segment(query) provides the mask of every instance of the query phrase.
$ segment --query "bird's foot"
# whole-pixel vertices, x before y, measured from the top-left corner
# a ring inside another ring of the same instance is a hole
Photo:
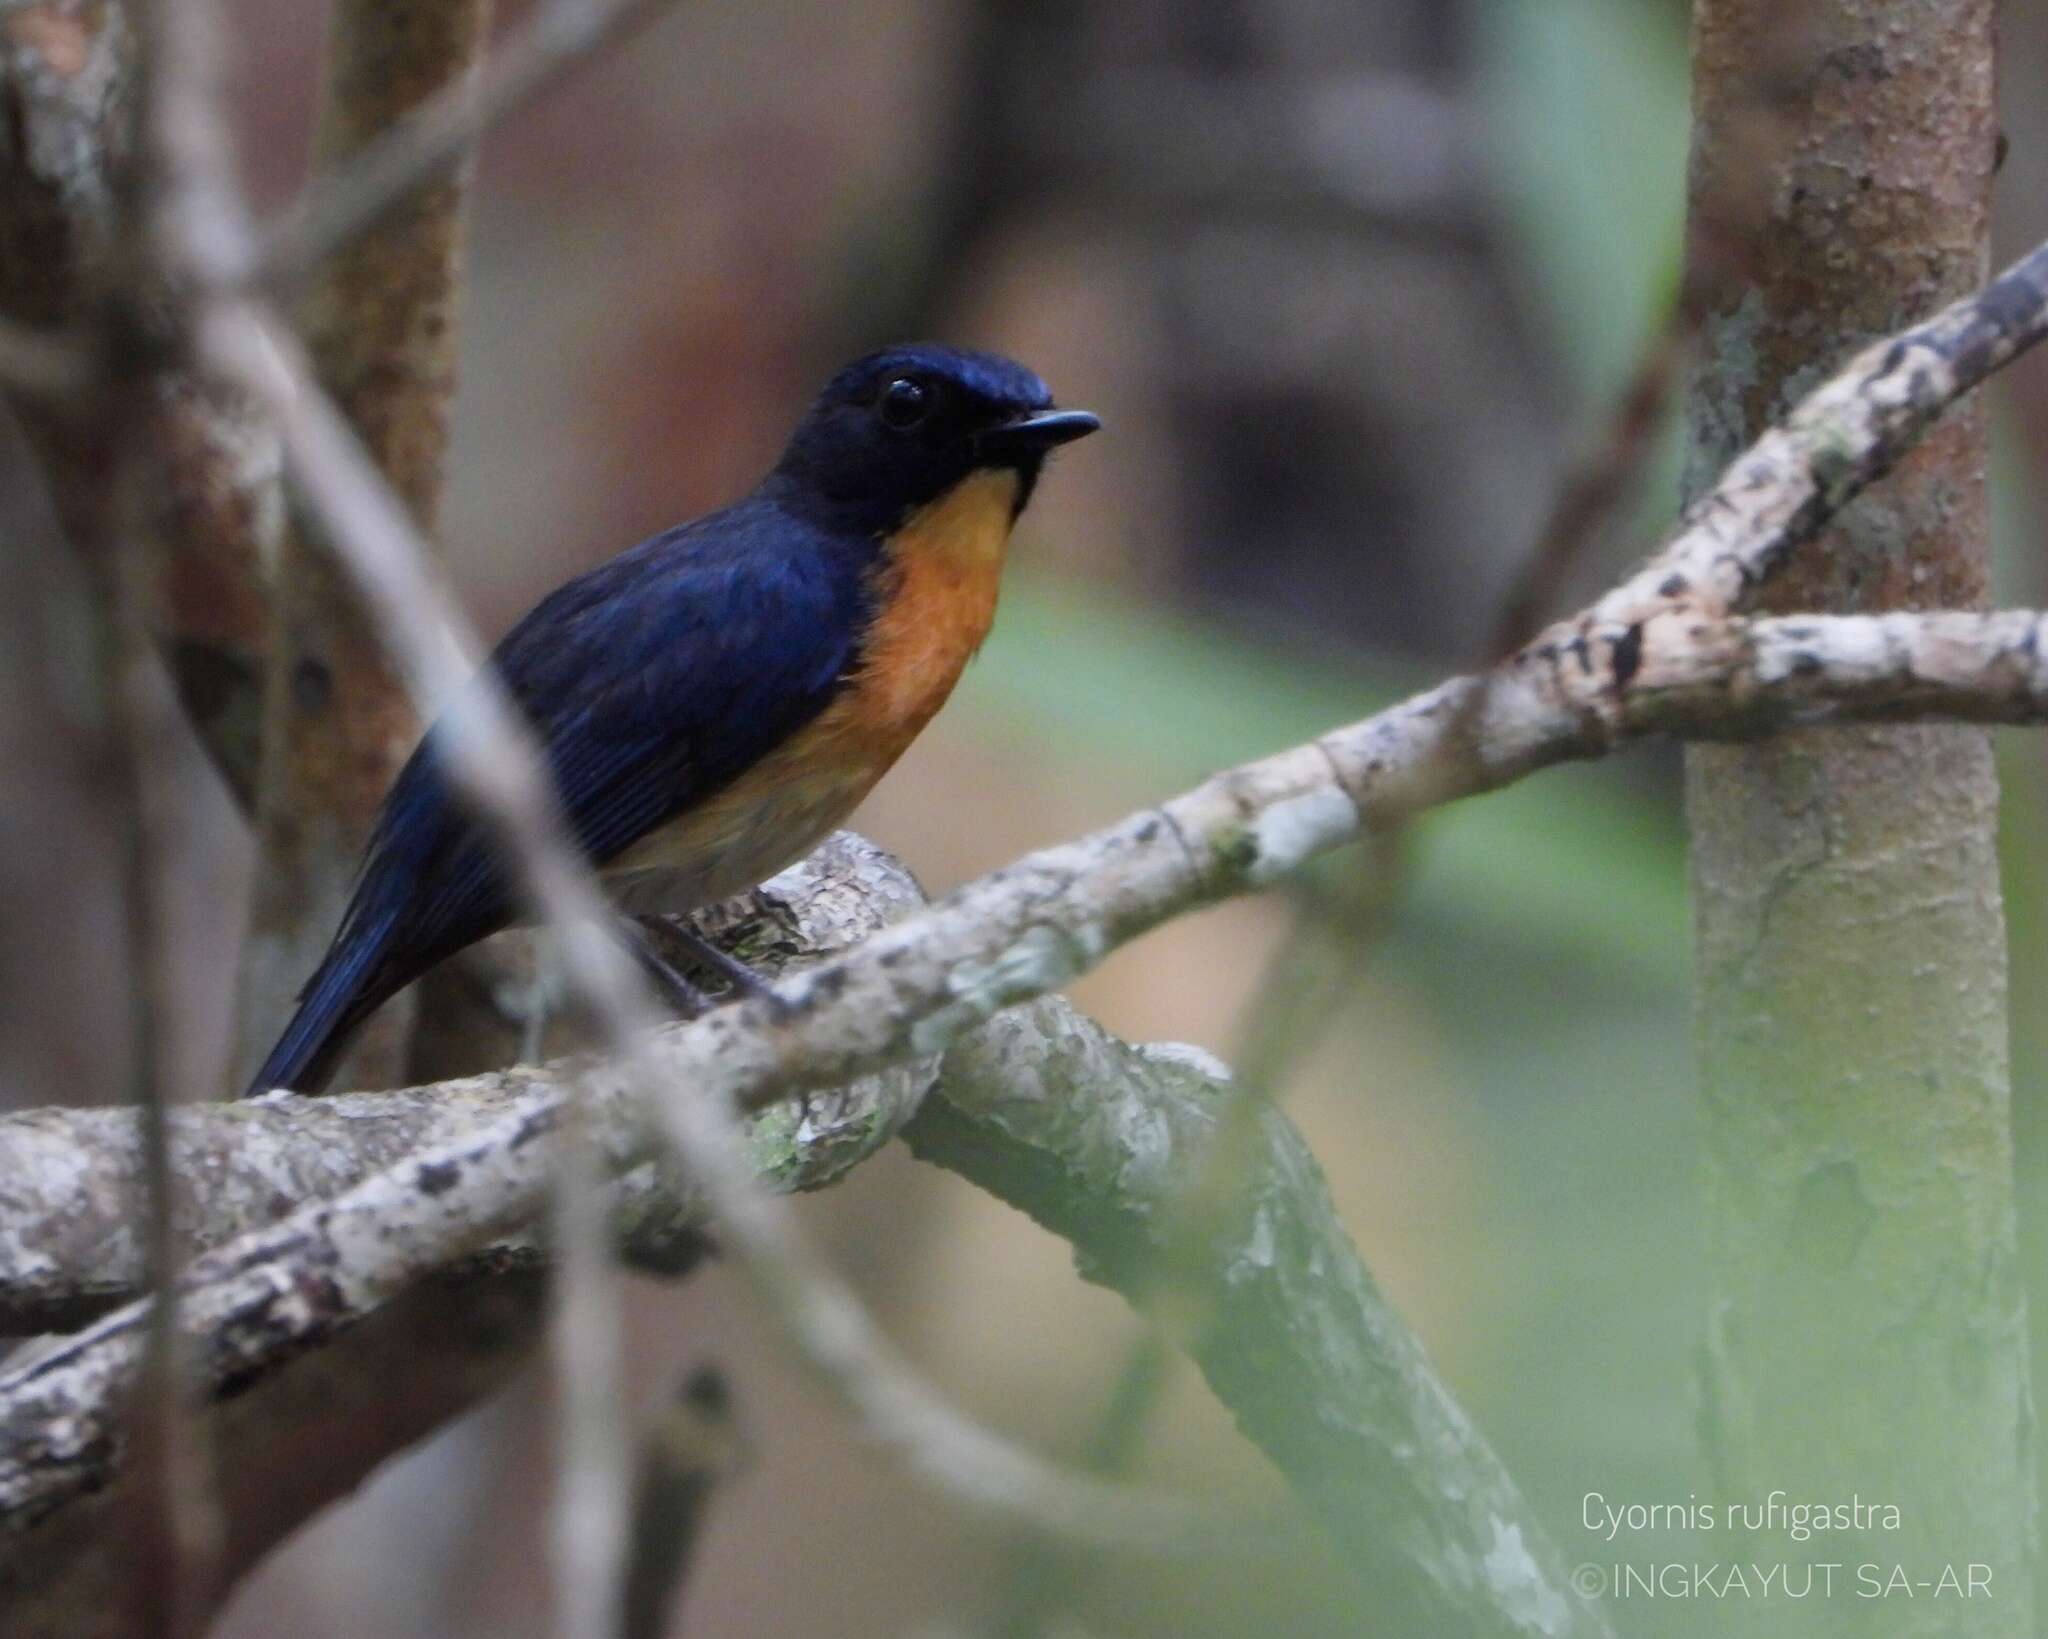
[[[629,920],[624,924],[629,949],[657,990],[681,1018],[694,1019],[714,1005],[707,993],[671,963],[656,944],[654,938],[640,922]]]
[[[735,996],[765,1002],[778,1018],[787,1006],[766,977],[707,938],[685,922],[672,920],[661,923],[663,934],[681,946],[691,958],[722,977],[729,983]]]

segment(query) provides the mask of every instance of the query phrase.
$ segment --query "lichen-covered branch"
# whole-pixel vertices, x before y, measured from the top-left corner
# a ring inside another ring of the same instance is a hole
[[[508,1113],[529,1085],[518,1078],[482,1075],[427,1087],[326,1097],[195,1104],[177,1110],[170,1119],[175,1171],[191,1190],[186,1231],[194,1250],[208,1250],[265,1227],[301,1203],[328,1200],[416,1154],[459,1139]],[[136,1113],[129,1109],[55,1107],[0,1115],[0,1336],[50,1332],[76,1326],[142,1293],[143,1257],[133,1205],[141,1186],[142,1152]],[[847,948],[924,901],[899,863],[852,833],[841,833],[796,867],[702,918],[720,941],[767,974]],[[627,1171],[614,1185],[614,1223],[624,1256],[657,1271],[689,1260],[706,1226],[701,1202],[659,1168]],[[854,1088],[848,1100],[814,1103],[814,1114],[831,1118],[798,1138],[807,1159],[779,1180],[788,1188],[810,1188],[837,1176],[842,1111],[915,1103],[915,1088]],[[525,1232],[491,1252],[495,1263],[531,1262],[538,1244]]]
[[[414,1092],[189,1110],[177,1125],[185,1174],[200,1186],[195,1231],[209,1242],[270,1225],[278,1203],[355,1191],[332,1224],[240,1242],[233,1268],[206,1263],[191,1278],[215,1294],[194,1312],[195,1327],[234,1325],[211,1342],[219,1382],[259,1375],[382,1302],[409,1279],[532,1217],[545,1174],[530,1142],[559,1116],[562,1085],[552,1071],[522,1071]],[[1627,629],[1593,628],[1585,665],[1572,647],[1530,659],[1494,686],[1468,679],[1398,711],[1426,724],[1484,697],[1469,734],[1502,749],[1485,778],[1657,732],[1748,736],[1793,719],[1931,712],[2000,721],[2048,721],[2047,617],[2023,612],[1705,621],[1674,611],[1647,622],[1631,646]],[[1141,1173],[1104,1161],[1137,1130],[1122,1117],[1187,1087],[1185,1067],[1143,1060],[1060,1007],[973,1036],[946,1057],[941,1090],[963,1112],[1013,1104],[1036,1124],[1028,1176],[1005,1174],[1002,1192],[1077,1238],[1110,1282],[1135,1292],[1147,1248],[1135,1207],[1147,1185]],[[141,1265],[124,1210],[139,1160],[127,1112],[44,1111],[0,1121],[0,1306],[20,1318],[69,1314],[131,1291]],[[27,1375],[0,1379],[0,1515],[49,1507],[113,1463],[111,1394],[134,1346],[133,1309]],[[824,917],[830,944],[845,941],[848,912],[888,882],[903,905],[911,891],[850,840],[761,892],[762,921],[741,926],[738,947],[762,962],[804,937],[798,913]],[[915,981],[928,918],[915,919],[784,989],[813,999],[780,1027],[791,1032],[867,997],[870,1011],[897,1004],[873,988]],[[821,1182],[870,1149],[888,1127],[845,1112],[884,1106],[906,1114],[916,1091],[814,1102],[823,1124],[793,1129],[787,1105],[756,1118],[770,1148],[793,1139],[787,1183]],[[1261,1428],[1287,1408],[1245,1403],[1259,1388],[1251,1375],[1217,1390],[1346,1538],[1382,1529],[1334,1472],[1296,1473],[1320,1451],[1287,1427]],[[730,1046],[779,1029],[732,1008],[671,1033],[662,1056],[681,1085],[716,1084]],[[665,1260],[704,1222],[700,1206],[643,1173],[629,1175],[627,1241]],[[1520,1524],[1494,1567],[1439,1522],[1402,1548],[1429,1570],[1415,1598],[1447,1578],[1491,1576],[1522,1547],[1544,1563],[1534,1529]],[[615,1165],[625,1169],[648,1151],[618,1076],[594,1079]],[[924,998],[929,1046],[982,1001],[986,959]],[[1411,1354],[1346,1353],[1354,1370],[1389,1373],[1415,1390],[1408,1418],[1449,1416]],[[778,1063],[807,1084],[796,1048],[756,1040],[728,1086],[764,1092],[779,1083]],[[330,1259],[346,1253],[395,1260],[387,1273],[333,1285]],[[61,1452],[37,1446],[58,1407],[74,1436],[85,1413],[97,1435]],[[1289,1210],[1308,1223],[1323,1210],[1298,1156],[1282,1169],[1306,1192]],[[1193,1345],[1214,1377],[1239,1371],[1221,1334]],[[1265,1116],[1265,1146],[1277,1168],[1299,1143]],[[1281,1374],[1329,1369],[1280,1349],[1265,1364]],[[1287,809],[1272,805],[1246,822],[1282,837]],[[1183,1112],[1182,1150],[1212,1117],[1199,1104]],[[1324,1298],[1356,1305],[1361,1288],[1348,1276]],[[919,1129],[932,1149],[949,1129],[938,1115]],[[1321,789],[1341,798],[1332,762],[1321,762]],[[1370,724],[1341,732],[1347,743],[1375,744]],[[1287,800],[1313,815],[1321,805],[1306,788]],[[977,890],[998,895],[1018,877],[1006,871]],[[1140,1061],[1158,1069],[1150,1087],[1126,1072]],[[302,1285],[309,1267],[322,1269],[319,1302]],[[424,1203],[404,1199],[431,1182],[439,1193]],[[1120,1088],[1136,1103],[1121,1112],[1107,1094]],[[1026,935],[1026,956],[1057,947]],[[1105,1193],[1096,1199],[1075,1184],[1092,1177]],[[1461,1461],[1485,1456],[1474,1435]],[[1373,1306],[1376,1336],[1393,1322]],[[1221,783],[1252,793],[1241,773]]]
[[[221,1170],[190,1173],[194,1231],[208,1238],[231,1226],[239,1237],[193,1261],[181,1281],[180,1325],[199,1349],[204,1388],[227,1416],[240,1395],[323,1343],[315,1358],[348,1353],[367,1323],[416,1282],[459,1261],[477,1279],[507,1280],[533,1268],[532,1250],[491,1245],[530,1226],[545,1191],[569,1096],[587,1097],[608,1162],[628,1175],[626,1239],[675,1252],[707,1221],[693,1189],[630,1172],[649,1148],[628,1076],[615,1068],[562,1066],[510,1071],[408,1095],[186,1111],[177,1135],[186,1155],[224,1157]],[[125,1407],[149,1309],[135,1302],[4,1372],[0,1421],[0,1604],[15,1618],[33,1589],[52,1574],[49,1544],[35,1527],[61,1506],[124,1479]],[[930,1066],[893,1068],[809,1104],[766,1111],[749,1123],[748,1154],[770,1188],[817,1188],[869,1154],[898,1129],[931,1084]],[[844,839],[756,894],[735,934],[753,959],[859,936],[903,909],[911,894],[899,868],[856,839]],[[49,1112],[12,1121],[9,1138],[41,1165],[72,1165],[72,1184],[95,1197],[50,1237],[14,1237],[0,1255],[23,1258],[28,1287],[50,1293],[83,1232],[124,1224],[122,1196],[132,1188],[139,1159],[130,1112]],[[222,1464],[273,1538],[304,1515],[279,1510],[263,1485],[301,1496],[296,1442],[276,1440],[276,1428]],[[430,1400],[452,1416],[466,1396],[432,1386],[436,1371],[425,1357],[409,1369],[408,1403]],[[303,1182],[330,1187],[305,1207],[269,1191]],[[461,1382],[473,1377],[469,1354],[458,1349],[447,1365]],[[120,1128],[106,1156],[86,1148],[108,1125]],[[115,1266],[141,1271],[134,1247],[117,1242]],[[363,1346],[389,1350],[393,1332],[381,1325]],[[422,1429],[400,1417],[406,1440]]]
[[[938,1097],[927,1100],[904,1133],[914,1152],[983,1186],[1074,1243],[1080,1272],[1142,1307],[1168,1282],[1177,1338],[1199,1363],[1213,1391],[1304,1499],[1366,1587],[1368,1627],[1389,1633],[1521,1636],[1607,1633],[1605,1621],[1570,1594],[1566,1569],[1492,1451],[1448,1393],[1418,1343],[1382,1298],[1337,1218],[1319,1166],[1287,1117],[1261,1100],[1224,1195],[1206,1203],[1195,1245],[1171,1245],[1188,1177],[1204,1168],[1227,1098],[1236,1097],[1214,1066],[1189,1049],[1132,1049],[1056,1000],[1005,1013],[946,1053]]]
[[[1262,1109],[1244,1221],[1235,1214],[1198,1255],[1201,1269],[1236,1296],[1194,1344],[1219,1393],[1324,1520],[1359,1567],[1392,1610],[1458,1610],[1476,1633],[1604,1633],[1570,1596],[1539,1530],[1483,1440],[1461,1415],[1376,1289],[1334,1215],[1312,1156],[1282,1115]],[[1129,1048],[1056,999],[1004,1016],[945,1056],[934,1092],[958,1112],[935,1117],[916,1140],[921,1151],[993,1187],[1074,1240],[1086,1269],[1143,1302],[1150,1212],[1162,1212],[1211,1137],[1221,1092],[1213,1065],[1187,1050]],[[327,1335],[308,1306],[288,1309],[246,1278],[280,1203],[271,1187],[349,1182],[350,1133],[363,1126],[362,1167],[423,1184],[462,1150],[444,1143],[424,1160],[404,1147],[403,1133],[431,1146],[449,1129],[473,1134],[482,1119],[538,1109],[533,1094],[562,1077],[556,1067],[447,1087],[182,1112],[180,1139],[215,1162],[195,1171],[194,1233],[211,1244],[234,1233],[237,1290],[265,1296],[260,1316],[289,1318],[267,1345],[286,1351]],[[45,1301],[71,1282],[96,1280],[83,1235],[125,1226],[118,1193],[133,1184],[133,1127],[128,1113],[49,1111],[0,1122],[0,1156],[70,1169],[76,1195],[60,1234],[0,1247],[0,1301]],[[769,890],[792,913],[831,897],[853,906],[872,890],[899,897],[907,886],[897,867],[853,838],[839,840],[829,872],[801,866]],[[797,1170],[769,1175],[781,1187],[817,1187],[871,1152],[874,1134],[846,1120],[846,1099],[815,1101],[820,1120],[789,1135]],[[1365,1449],[1389,1465],[1416,1432],[1425,1433],[1396,1489],[1404,1497],[1470,1491],[1470,1510],[1439,1503],[1395,1537],[1364,1504],[1379,1469],[1337,1477]],[[636,1207],[664,1249],[707,1220],[689,1191],[642,1179]],[[509,1285],[515,1305],[538,1255],[524,1242],[469,1265],[475,1278]],[[801,934],[799,925],[761,917],[743,925],[737,942],[753,959]],[[1308,1425],[1326,1417],[1354,1431],[1356,1444],[1341,1453],[1303,1441]],[[1245,1234],[1276,1235],[1280,1256],[1269,1280],[1252,1271]],[[0,1411],[0,1530],[17,1480]],[[61,1461],[118,1475],[118,1461],[90,1443]],[[855,1096],[851,1106],[912,1113],[918,1086],[884,1100]],[[460,1382],[489,1387],[468,1350],[448,1362]],[[986,1129],[999,1134],[1003,1179],[989,1178]],[[271,1279],[310,1255],[286,1238]],[[353,1347],[348,1331],[332,1338],[322,1356]],[[1287,1352],[1277,1376],[1252,1364]],[[58,1355],[47,1368],[58,1379],[76,1363]],[[424,1358],[409,1369],[430,1382],[437,1368]],[[1532,1620],[1485,1614],[1499,1602]],[[235,1327],[246,1331],[259,1311],[239,1309]],[[334,1268],[312,1259],[324,1291]],[[0,1591],[10,1560],[0,1545]]]

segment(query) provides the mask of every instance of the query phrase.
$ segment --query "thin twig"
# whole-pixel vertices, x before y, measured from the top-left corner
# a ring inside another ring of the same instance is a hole
[[[577,1095],[568,1103],[571,1113],[554,1182],[552,1223],[557,1273],[548,1337],[548,1361],[556,1399],[551,1534],[555,1631],[563,1639],[619,1632],[628,1574],[631,1523],[630,1464],[622,1367],[624,1313],[620,1279],[612,1266],[604,1166],[587,1123],[575,1117],[588,1101]]]
[[[278,286],[296,282],[416,189],[459,160],[481,133],[546,89],[606,43],[652,15],[665,0],[540,0],[529,21],[488,59],[483,78],[472,92],[451,86],[422,105],[403,122],[358,153],[346,166],[318,181],[261,233],[249,271],[251,279]]]
[[[720,1372],[705,1366],[690,1373],[646,1439],[635,1490],[631,1547],[617,1631],[622,1639],[660,1639],[672,1630],[672,1617],[690,1568],[711,1491],[741,1465],[744,1444],[734,1425],[729,1388]]]
[[[123,525],[112,542],[101,542],[118,663],[116,704],[129,770],[129,911],[133,972],[131,1072],[140,1113],[144,1163],[143,1240],[152,1301],[137,1416],[139,1444],[145,1452],[141,1543],[132,1595],[140,1627],[154,1626],[176,1639],[203,1632],[217,1601],[223,1526],[212,1482],[209,1426],[195,1415],[192,1366],[180,1320],[180,1187],[172,1166],[170,1111],[179,1099],[168,1070],[174,963],[163,909],[173,864],[164,852],[169,806],[165,758],[172,731],[152,688],[148,633],[159,624],[151,595],[155,566],[144,558],[152,470],[142,349],[136,348],[107,387],[116,405],[109,422],[119,433],[114,515]],[[119,232],[138,289],[147,289],[170,222],[200,228],[214,207],[201,160],[212,138],[205,116],[216,93],[219,16],[210,0],[162,0],[148,9],[139,29],[144,67],[138,72],[140,172],[135,187],[122,193]]]
[[[137,1401],[138,1515],[131,1597],[144,1625],[177,1639],[204,1631],[216,1582],[221,1527],[205,1427],[193,1410],[191,1364],[178,1316],[181,1188],[173,1167],[168,1113],[179,1095],[171,1080],[168,1023],[175,1015],[174,959],[165,922],[165,898],[173,864],[164,852],[170,802],[165,753],[176,731],[155,686],[143,583],[148,568],[131,549],[112,569],[116,582],[108,613],[114,627],[111,690],[125,780],[124,808],[130,1005],[129,1077],[140,1118],[143,1189],[133,1207],[140,1214],[148,1290],[155,1294]]]

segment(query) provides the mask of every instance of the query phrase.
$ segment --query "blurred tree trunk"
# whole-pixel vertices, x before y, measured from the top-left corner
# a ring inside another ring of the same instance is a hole
[[[1702,1427],[1722,1501],[1895,1504],[1900,1525],[1793,1542],[1778,1528],[1720,1541],[1719,1557],[1845,1565],[1833,1597],[1749,1604],[1745,1630],[1805,1635],[1867,1632],[1871,1602],[1848,1585],[1864,1561],[1934,1580],[1946,1565],[1990,1567],[1992,1597],[1969,1604],[1896,1594],[1883,1603],[1886,1634],[2031,1635],[2035,1507],[2025,1306],[2015,1266],[2005,937],[1995,846],[1997,787],[1987,735],[1975,728],[1917,726],[1789,734],[1755,747],[1696,747],[1687,752],[1711,1292]],[[1847,352],[1967,291],[1985,276],[1995,144],[1992,0],[1933,0],[1905,9],[1881,0],[1695,0],[1691,227],[1694,256],[1723,255],[1734,238],[1747,274],[1712,312],[1689,410],[1692,489]],[[1989,567],[1985,431],[1981,409],[1963,408],[1771,588],[1770,607],[1848,610],[1981,605]]]
[[[255,811],[260,860],[242,968],[239,1077],[258,1065],[339,923],[362,851],[385,793],[418,738],[419,725],[404,686],[346,572],[305,528],[287,530],[276,572],[276,621],[264,712],[265,746]],[[467,166],[435,181],[335,255],[314,279],[300,322],[320,372],[398,492],[430,536],[435,532],[454,387]],[[344,0],[331,15],[325,90],[315,140],[315,169],[333,169],[445,84],[476,72],[490,12],[488,0]],[[413,1004],[409,995],[381,1010],[352,1045],[336,1079],[341,1086],[385,1086],[403,1083]]]

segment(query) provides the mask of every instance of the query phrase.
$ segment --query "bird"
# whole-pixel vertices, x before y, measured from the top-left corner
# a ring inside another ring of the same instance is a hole
[[[804,857],[840,825],[943,705],[991,628],[1008,541],[1053,450],[1100,429],[1093,413],[1059,407],[1037,373],[1001,355],[921,342],[870,353],[834,374],[799,421],[772,470],[737,503],[657,534],[560,586],[514,625],[484,662],[537,737],[574,842],[621,902],[659,873],[666,903],[703,907],[745,891]],[[381,1004],[448,956],[522,919],[514,874],[444,774],[438,721],[402,767],[380,809],[337,931],[246,1095],[318,1091],[333,1074],[353,1032]],[[672,999],[687,1007],[693,990],[623,914],[619,934]],[[762,981],[706,942],[687,936],[693,952],[748,989]]]

